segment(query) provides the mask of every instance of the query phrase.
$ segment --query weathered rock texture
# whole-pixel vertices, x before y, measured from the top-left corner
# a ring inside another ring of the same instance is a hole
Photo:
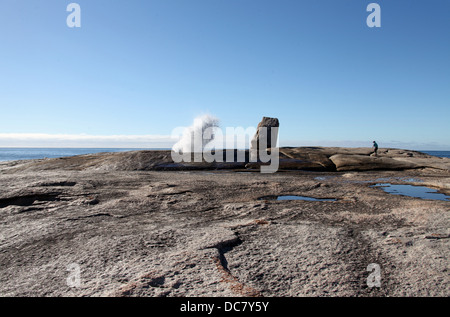
[[[450,283],[448,271],[449,239],[449,202],[390,195],[378,188],[369,187],[381,180],[394,183],[423,184],[437,188],[448,194],[450,190],[449,171],[444,169],[446,163],[436,161],[435,168],[419,168],[397,171],[308,172],[283,170],[274,174],[263,174],[242,169],[213,171],[211,166],[204,165],[205,170],[164,171],[163,164],[170,164],[170,153],[161,151],[136,152],[89,155],[71,158],[0,163],[0,296],[450,296]],[[282,149],[286,159],[314,162],[313,168],[333,170],[333,155],[362,155],[364,150],[318,149]],[[337,199],[328,202],[260,200],[269,195],[295,195]],[[371,262],[381,266],[381,288],[367,286],[368,266]],[[70,269],[74,264],[80,267],[80,285],[76,288],[67,283],[73,273]],[[408,159],[418,158],[424,167],[428,157],[412,152]],[[396,150],[386,150],[385,155],[404,157]]]
[[[249,163],[249,151],[226,150],[222,151],[223,162],[216,162],[208,163],[204,161],[199,163],[191,162],[174,163],[170,151],[139,151],[108,153],[102,153],[52,159],[0,163],[0,168],[3,168],[3,173],[15,173],[19,171],[81,170],[100,171],[164,171],[242,169],[259,169],[260,163]],[[306,147],[292,148],[284,147],[279,149],[280,157],[280,170],[344,171],[394,170],[417,169],[429,168],[446,171],[450,170],[450,159],[431,156],[420,152],[396,149],[378,149],[379,156],[370,156],[371,148],[340,148],[318,147]],[[233,152],[229,155],[235,159],[227,163],[227,152]],[[243,157],[243,160],[238,160],[237,157]]]

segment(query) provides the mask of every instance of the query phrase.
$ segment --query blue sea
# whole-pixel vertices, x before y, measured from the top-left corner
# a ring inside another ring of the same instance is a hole
[[[32,159],[55,158],[71,156],[104,152],[122,152],[126,151],[147,150],[166,150],[168,149],[156,148],[151,149],[139,148],[0,148],[0,161],[28,160]]]
[[[450,151],[421,151],[421,152],[431,155],[435,156],[440,157],[450,158]]]
[[[54,158],[78,155],[106,152],[118,152],[140,150],[170,150],[166,148],[155,148],[151,149],[137,148],[0,148],[0,161],[28,160],[33,159]],[[421,151],[434,156],[450,158],[450,151]]]

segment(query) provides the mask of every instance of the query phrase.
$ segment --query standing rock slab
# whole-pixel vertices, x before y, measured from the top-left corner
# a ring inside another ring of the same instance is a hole
[[[252,144],[252,149],[259,149],[261,141],[265,138],[266,142],[265,141],[266,148],[276,147],[277,143],[276,145],[278,134],[278,130],[275,131],[275,138],[272,140],[271,136],[272,128],[279,128],[279,121],[277,118],[263,117],[262,121],[258,124],[256,133],[251,142]],[[262,129],[266,127],[268,129]],[[264,145],[264,143],[260,146]]]
[[[258,124],[256,133],[255,134],[251,141],[251,154],[250,156],[252,161],[256,161],[258,157],[258,151],[263,150],[263,151],[277,146],[278,131],[279,125],[279,121],[277,118],[263,117],[260,123]]]

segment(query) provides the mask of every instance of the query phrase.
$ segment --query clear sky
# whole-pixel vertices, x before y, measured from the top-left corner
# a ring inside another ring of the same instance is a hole
[[[206,113],[218,116],[222,127],[255,127],[264,115],[280,118],[280,145],[313,145],[370,146],[374,139],[381,146],[450,150],[450,0],[181,0],[0,0],[0,146],[41,145],[40,140],[58,135],[64,147],[64,138],[96,138],[99,146],[106,145],[105,140],[124,139],[123,146],[135,145],[131,139],[170,135],[175,127],[190,125],[196,116]],[[381,6],[381,28],[368,28],[366,6],[373,1]],[[81,6],[81,28],[68,28],[66,7],[73,1]]]

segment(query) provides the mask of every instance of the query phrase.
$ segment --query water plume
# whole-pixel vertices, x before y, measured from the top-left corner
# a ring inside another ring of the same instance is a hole
[[[215,135],[214,130],[219,127],[219,119],[213,116],[209,115],[203,115],[194,119],[193,124],[189,127],[184,129],[183,133],[179,141],[173,146],[172,150],[178,153],[185,153],[202,152],[207,144],[214,140]]]

